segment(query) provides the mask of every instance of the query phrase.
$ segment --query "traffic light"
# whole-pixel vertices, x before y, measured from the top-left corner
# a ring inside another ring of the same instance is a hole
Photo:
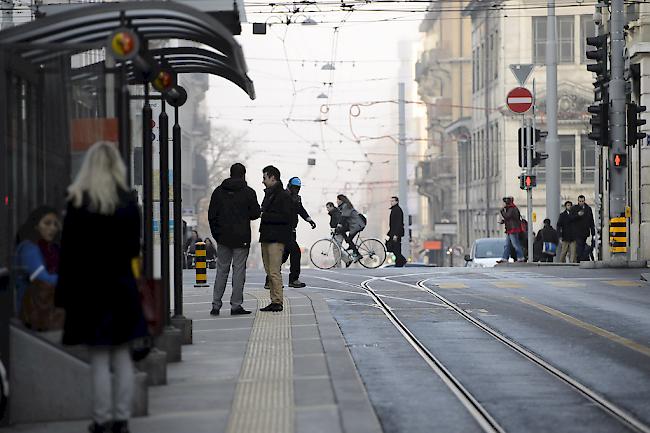
[[[598,104],[590,105],[588,108],[588,112],[592,114],[590,121],[593,130],[588,134],[588,139],[595,141],[598,145],[606,147],[609,146],[609,127],[608,129],[609,122],[608,103],[602,102]]]
[[[627,124],[627,146],[635,146],[638,140],[645,138],[647,134],[642,132],[638,132],[638,127],[645,124],[647,120],[638,118],[639,114],[646,111],[646,107],[637,105],[637,104],[631,102],[626,104]]]
[[[520,182],[520,189],[524,190],[528,190],[533,188],[537,186],[536,177],[535,175],[530,175],[522,174],[519,176]]]
[[[606,147],[610,145],[609,136],[609,99],[607,82],[608,80],[608,65],[607,61],[608,55],[608,34],[600,35],[586,38],[586,44],[596,49],[586,51],[586,57],[591,60],[595,60],[597,63],[587,64],[587,70],[596,74],[597,76],[596,80],[593,84],[595,88],[595,100],[601,103],[592,105],[588,107],[588,112],[592,114],[590,121],[593,130],[588,134],[588,138],[596,142],[598,145]]]
[[[608,34],[603,34],[592,37],[587,37],[586,40],[587,45],[595,47],[597,49],[586,51],[586,59],[595,60],[597,63],[587,65],[587,70],[594,73],[599,77],[595,85],[602,85],[606,79],[608,68],[607,60],[608,54],[608,48],[607,44]]]
[[[612,158],[612,162],[615,168],[625,168],[627,165],[627,155],[623,153],[616,153],[618,154],[613,154]]]
[[[518,133],[519,157],[519,165],[522,169],[527,167],[527,151],[525,146],[525,142],[526,138],[524,134],[527,129],[519,128]],[[542,131],[538,129],[534,129],[534,132],[532,127],[527,127],[528,131],[533,131],[533,143],[537,143],[540,139],[547,136],[547,131]],[[533,156],[532,166],[536,166],[543,160],[547,159],[548,155],[544,153],[540,152],[534,152],[534,158]]]

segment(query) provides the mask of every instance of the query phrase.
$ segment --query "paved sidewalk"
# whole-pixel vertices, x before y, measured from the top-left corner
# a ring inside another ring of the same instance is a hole
[[[212,288],[195,288],[190,284],[185,285],[184,314],[193,320],[194,344],[183,346],[182,362],[168,365],[168,385],[149,388],[149,416],[131,420],[132,433],[222,433],[380,433],[381,428],[340,331],[323,298],[307,289],[285,289],[285,311],[278,313],[259,312],[269,301],[268,291],[263,290],[260,284],[252,283],[246,287],[244,307],[253,310],[253,315],[230,317],[229,290],[224,296],[224,305],[218,318],[209,316]],[[51,433],[84,432],[89,421],[68,422],[13,426],[0,432]],[[248,281],[263,280],[262,274],[256,273]],[[209,281],[215,281],[211,273]]]

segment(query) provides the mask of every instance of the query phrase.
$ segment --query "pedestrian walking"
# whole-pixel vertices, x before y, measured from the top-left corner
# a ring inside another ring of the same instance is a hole
[[[291,198],[291,203],[292,207],[291,212],[291,237],[289,242],[285,247],[283,254],[282,263],[284,264],[289,257],[290,263],[289,286],[295,288],[301,288],[307,285],[299,280],[300,273],[301,253],[300,248],[297,242],[296,231],[299,216],[305,221],[309,223],[312,229],[316,229],[316,224],[305,209],[303,205],[299,194],[301,187],[301,181],[298,177],[294,177],[289,180],[287,187],[287,191]]]
[[[281,271],[282,260],[285,246],[289,244],[291,239],[292,204],[290,195],[282,186],[280,171],[276,167],[269,165],[263,169],[263,183],[266,187],[265,194],[261,207],[260,240],[263,261],[265,270],[270,282],[270,291],[271,303],[260,310],[262,311],[278,312],[283,310],[283,291]]]
[[[366,227],[366,220],[359,214],[345,194],[339,194],[337,197],[337,202],[341,215],[339,223],[337,226],[337,231],[342,234],[345,240],[348,245],[348,249],[352,251],[352,261],[358,261],[361,257],[357,247],[354,242],[354,237]],[[346,262],[346,266],[350,266],[351,262]]]
[[[569,256],[569,262],[574,264],[577,260],[576,223],[577,214],[572,209],[573,206],[571,201],[566,201],[564,205],[565,210],[559,216],[557,224],[557,230],[561,240],[560,263],[565,263],[567,255]]]
[[[557,248],[559,244],[559,236],[557,231],[552,227],[550,219],[546,218],[543,222],[544,226],[539,231],[536,236],[535,241],[540,247],[539,249],[540,254],[539,261],[544,262],[553,262],[555,256],[557,252]]]
[[[128,433],[135,379],[129,344],[134,339],[147,336],[147,327],[143,316],[140,297],[132,269],[132,260],[140,255],[140,214],[136,200],[128,190],[125,166],[115,145],[108,142],[98,142],[88,150],[78,174],[68,191],[67,210],[63,225],[59,277],[56,292],[57,304],[65,309],[66,315],[62,342],[66,345],[86,345],[89,349],[92,375],[93,421],[88,430],[92,433]],[[93,243],[89,241],[88,233],[94,233]],[[93,245],[102,247],[93,248],[92,254],[87,253]]]
[[[330,221],[329,224],[330,228],[335,229],[339,223],[340,222],[341,214],[340,210],[335,206],[333,202],[327,202],[326,204],[326,208],[327,212],[330,217]]]
[[[202,240],[196,230],[191,230],[191,234],[189,238],[185,241],[184,249],[186,257],[186,269],[193,269],[195,265],[196,243]]]
[[[57,211],[53,208],[48,206],[40,206],[32,212],[19,230],[16,241],[15,266],[18,271],[16,282],[16,299],[15,310],[18,316],[27,327],[37,331],[45,331],[61,329],[63,325],[64,315],[62,310],[55,307],[54,303],[55,287],[57,283],[60,257],[60,248],[58,240],[60,232],[60,222]]]
[[[212,235],[217,243],[216,255],[217,265],[217,272],[214,285],[212,307],[210,314],[214,316],[218,315],[222,306],[222,301],[231,267],[233,272],[232,281],[232,292],[230,300],[231,310],[231,315],[251,314],[243,308],[243,293],[246,276],[246,262],[250,251],[251,235],[250,223],[260,217],[260,208],[255,191],[247,185],[245,178],[246,169],[241,163],[234,163],[230,169],[230,178],[226,179],[214,191],[211,197],[208,213],[208,219]]]
[[[508,262],[511,248],[514,248],[517,259],[515,260],[518,262],[523,262],[525,260],[521,244],[519,238],[519,234],[523,231],[520,212],[518,208],[514,203],[514,197],[504,197],[503,202],[504,204],[500,212],[502,219],[500,223],[505,225],[506,240],[502,257],[497,263],[503,263]]]
[[[348,266],[353,262],[349,255],[346,251],[342,246],[344,239],[343,235],[337,231],[337,227],[341,220],[341,213],[339,209],[331,202],[326,202],[326,209],[330,218],[329,226],[333,231],[333,236],[334,240],[340,248],[341,255],[341,259],[336,266],[340,267],[342,263],[346,263],[346,266]]]
[[[392,243],[392,251],[395,256],[395,267],[402,267],[406,264],[407,260],[401,253],[401,241],[404,234],[404,215],[399,203],[399,197],[393,196],[391,200],[389,223],[389,231],[387,235]]]
[[[574,208],[576,215],[575,225],[576,237],[576,253],[577,261],[589,261],[591,252],[595,241],[595,227],[593,213],[591,207],[586,204],[586,199],[584,195],[578,195],[578,203]],[[591,236],[591,245],[587,245],[587,239]]]

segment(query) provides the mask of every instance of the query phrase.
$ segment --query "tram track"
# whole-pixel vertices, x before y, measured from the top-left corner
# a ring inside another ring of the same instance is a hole
[[[409,344],[444,383],[485,432],[505,432],[505,430],[467,389],[405,324],[372,286],[372,282],[388,282],[403,285],[429,294],[446,307],[474,326],[537,366],[550,375],[565,384],[631,431],[646,433],[650,433],[650,427],[630,413],[605,397],[562,371],[536,354],[492,327],[468,313],[458,305],[426,285],[432,278],[421,279],[414,284],[396,280],[394,279],[426,274],[421,274],[408,274],[378,277],[364,276],[365,280],[358,284],[352,283],[331,278],[317,277],[317,278],[361,289],[370,296],[378,307]]]

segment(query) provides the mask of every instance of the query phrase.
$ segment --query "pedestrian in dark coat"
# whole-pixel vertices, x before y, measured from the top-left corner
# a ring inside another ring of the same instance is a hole
[[[246,262],[249,254],[251,238],[250,222],[260,217],[260,208],[255,191],[247,185],[245,178],[246,169],[241,163],[234,163],[230,169],[230,178],[224,180],[220,186],[215,189],[211,197],[208,213],[208,218],[212,234],[217,243],[217,273],[214,285],[211,315],[218,315],[222,305],[222,301],[231,267],[233,271],[232,283],[231,306],[231,315],[250,314],[250,311],[243,309],[243,294],[246,276]]]
[[[573,206],[571,201],[566,201],[564,205],[565,209],[559,216],[557,224],[557,230],[561,240],[561,244],[560,263],[565,263],[567,255],[569,255],[569,262],[574,264],[577,260],[576,224],[577,215],[572,208]]]
[[[93,380],[93,423],[90,427],[90,432],[128,432],[127,422],[130,417],[135,377],[129,347],[131,340],[148,335],[142,311],[139,294],[132,270],[132,260],[140,255],[140,215],[136,200],[127,189],[125,166],[115,145],[100,141],[91,147],[74,182],[68,189],[68,204],[63,226],[61,252],[56,298],[57,304],[65,309],[66,314],[62,344],[71,345],[83,344],[89,347]],[[113,393],[110,369],[111,363],[115,379],[115,389]],[[95,233],[93,240],[89,242],[88,233]]]
[[[297,242],[296,234],[296,230],[299,219],[298,216],[310,224],[312,229],[316,229],[316,224],[303,206],[301,198],[299,194],[301,187],[301,181],[298,177],[294,177],[289,180],[286,191],[288,192],[291,198],[292,210],[292,218],[291,225],[292,229],[290,242],[285,246],[282,263],[285,263],[288,258],[290,258],[290,263],[289,286],[295,288],[301,288],[307,285],[299,280],[300,272],[301,253],[300,248]],[[267,287],[269,282],[267,281]]]
[[[594,243],[595,229],[594,219],[592,210],[590,206],[585,203],[586,199],[584,195],[578,195],[578,204],[572,209],[576,214],[575,226],[576,242],[576,251],[577,261],[588,261],[590,258],[590,252],[591,248],[587,245],[587,240],[590,236],[592,239],[591,245],[593,246]]]
[[[544,262],[553,262],[555,254],[548,254],[543,252],[543,244],[547,242],[554,244],[556,248],[556,250],[559,245],[559,234],[552,226],[549,218],[543,220],[544,228],[540,229],[536,236],[535,241],[539,246],[539,261]]]
[[[404,234],[404,215],[399,203],[399,198],[395,196],[391,197],[391,202],[389,222],[389,231],[387,235],[392,243],[392,251],[395,256],[395,267],[402,267],[406,264],[407,260],[402,254],[401,249],[401,241]]]
[[[327,202],[326,204],[326,208],[329,216],[330,216],[330,220],[329,224],[330,228],[335,229],[339,223],[341,218],[341,213],[339,209],[331,202]]]
[[[520,211],[514,203],[514,197],[504,197],[503,200],[504,204],[500,212],[502,219],[500,223],[505,225],[506,239],[504,246],[504,251],[502,257],[497,263],[503,263],[508,261],[510,254],[511,248],[515,249],[518,263],[525,261],[522,247],[519,239],[519,235],[522,231],[522,225]]]
[[[270,281],[270,291],[271,303],[260,311],[283,311],[283,291],[281,271],[282,259],[284,248],[291,240],[292,205],[290,194],[283,188],[278,168],[269,165],[263,169],[263,182],[266,187],[265,194],[261,207],[262,211],[260,227],[260,241],[262,252],[262,257],[266,273]]]

